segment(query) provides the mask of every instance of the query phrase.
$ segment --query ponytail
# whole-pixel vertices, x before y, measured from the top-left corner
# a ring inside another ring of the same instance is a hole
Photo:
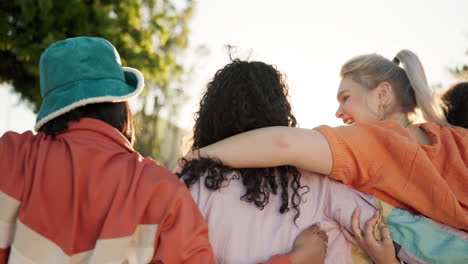
[[[406,73],[411,86],[413,88],[416,101],[416,106],[419,107],[425,119],[440,125],[446,125],[447,123],[442,111],[441,104],[428,84],[425,72],[421,62],[417,56],[412,52],[408,50],[400,50],[393,61],[396,64],[401,63],[402,67]]]

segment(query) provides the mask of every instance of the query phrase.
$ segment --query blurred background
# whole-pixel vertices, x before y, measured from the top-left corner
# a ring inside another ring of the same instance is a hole
[[[417,52],[424,65],[430,83],[439,94],[456,82],[468,78],[468,24],[466,20],[468,1],[450,0],[414,0],[410,1],[358,0],[351,1],[341,0],[316,1],[294,0],[285,1],[269,0],[127,0],[71,0],[65,1],[43,0],[0,1],[0,135],[9,130],[20,132],[33,129],[35,115],[41,103],[39,88],[39,57],[50,44],[69,37],[84,36],[96,36],[108,39],[119,51],[123,65],[140,69],[146,77],[146,87],[142,96],[130,102],[136,118],[137,132],[136,149],[171,169],[182,154],[184,144],[189,138],[201,93],[216,71],[230,62],[226,45],[234,45],[233,56],[243,59],[258,60],[274,65],[287,76],[294,111],[301,127],[311,128],[320,124],[341,125],[334,115],[337,105],[335,96],[339,81],[339,71],[342,64],[351,57],[368,53],[378,53],[390,59],[401,49],[405,48]]]

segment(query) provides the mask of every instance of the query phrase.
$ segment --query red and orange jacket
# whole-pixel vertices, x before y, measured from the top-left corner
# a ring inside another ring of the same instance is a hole
[[[207,226],[189,192],[176,176],[150,159],[141,157],[121,133],[106,123],[93,119],[85,118],[78,122],[72,122],[66,131],[53,138],[42,133],[35,135],[30,132],[20,134],[9,132],[0,138],[0,263],[14,262],[31,263],[215,263],[213,252],[209,243]],[[269,263],[291,263],[285,255],[273,257]]]

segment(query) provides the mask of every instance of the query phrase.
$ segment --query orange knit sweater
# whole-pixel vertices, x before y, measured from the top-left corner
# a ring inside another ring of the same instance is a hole
[[[376,124],[358,124],[333,128],[326,126],[314,128],[325,136],[331,148],[333,159],[333,166],[330,177],[351,186],[356,189],[375,196],[389,203],[394,206],[419,212],[435,220],[459,229],[468,230],[468,130],[458,127],[440,126],[433,123],[427,123],[421,124],[421,128],[429,134],[432,145],[422,145],[404,128],[395,121],[384,121]]]

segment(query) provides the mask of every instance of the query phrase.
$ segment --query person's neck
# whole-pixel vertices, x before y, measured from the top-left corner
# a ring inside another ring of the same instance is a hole
[[[402,113],[397,113],[392,115],[385,119],[387,120],[392,120],[397,122],[407,130],[414,138],[418,140],[419,143],[427,145],[431,145],[431,141],[429,135],[422,129],[417,125],[414,124],[409,120],[407,115]]]
[[[400,113],[396,113],[391,115],[384,119],[387,120],[392,120],[398,122],[399,124],[407,129],[410,129],[413,125],[411,121],[409,121],[408,117],[406,114]]]

